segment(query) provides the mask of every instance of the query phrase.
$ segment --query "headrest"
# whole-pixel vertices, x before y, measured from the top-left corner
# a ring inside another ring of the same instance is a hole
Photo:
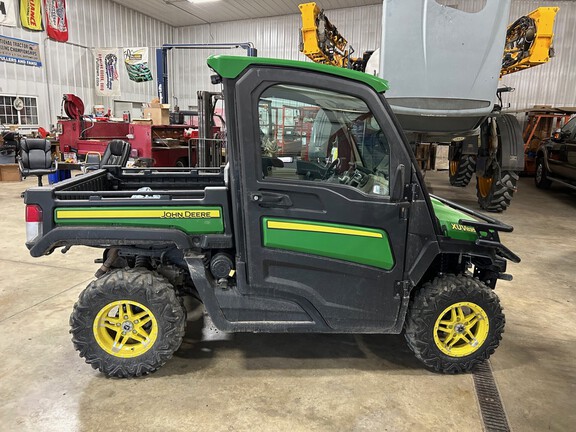
[[[130,144],[122,140],[113,140],[109,142],[110,153],[116,156],[122,156],[125,148],[125,147]]]

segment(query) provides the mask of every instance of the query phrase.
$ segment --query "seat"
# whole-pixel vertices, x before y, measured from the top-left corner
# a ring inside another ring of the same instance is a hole
[[[82,171],[85,173],[91,171],[96,170],[100,168],[101,161],[101,157],[100,153],[96,152],[87,152],[85,156],[85,159],[83,164],[82,165]]]
[[[20,153],[18,157],[18,162],[23,178],[33,175],[38,176],[38,186],[42,186],[42,176],[56,172],[58,168],[58,162],[52,160],[50,141],[46,139],[32,138],[24,138],[20,139]]]
[[[122,140],[113,140],[109,142],[100,162],[100,168],[115,167],[121,167],[125,166],[128,161],[130,155],[131,147],[130,143]]]

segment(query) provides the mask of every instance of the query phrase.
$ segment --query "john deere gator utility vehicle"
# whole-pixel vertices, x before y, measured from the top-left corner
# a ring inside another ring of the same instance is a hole
[[[251,57],[215,56],[207,60],[215,74],[211,82],[222,86],[225,108],[228,162],[225,167],[191,168],[129,168],[110,166],[50,186],[33,188],[26,191],[27,246],[34,257],[52,253],[56,248],[82,245],[102,249],[104,262],[94,281],[81,293],[70,318],[73,344],[85,361],[109,376],[128,377],[150,373],[164,364],[180,346],[185,330],[186,312],[182,299],[187,296],[199,298],[216,327],[225,332],[404,333],[409,346],[426,366],[442,372],[467,372],[492,354],[501,341],[505,320],[494,289],[498,279],[512,279],[506,272],[507,259],[517,263],[520,259],[499,241],[499,231],[512,232],[512,227],[443,199],[429,195],[407,141],[384,96],[388,82],[361,72],[312,63]],[[280,139],[281,128],[300,128],[290,142]]]

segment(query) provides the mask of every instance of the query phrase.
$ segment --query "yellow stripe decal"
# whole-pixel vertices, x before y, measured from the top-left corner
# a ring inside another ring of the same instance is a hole
[[[193,210],[195,209],[183,210],[179,209],[175,210],[161,209],[153,210],[149,209],[145,210],[128,210],[94,209],[85,211],[79,210],[56,210],[56,217],[59,219],[112,219],[117,218],[121,219],[128,218],[148,218],[171,219],[199,219],[220,218],[220,210]]]
[[[339,234],[377,238],[383,238],[382,233],[360,230],[356,229],[342,228],[309,224],[295,223],[272,221],[267,221],[267,228],[272,229],[302,231],[315,232]]]

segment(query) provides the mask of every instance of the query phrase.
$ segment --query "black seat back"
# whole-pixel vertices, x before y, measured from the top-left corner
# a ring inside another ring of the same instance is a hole
[[[108,145],[100,162],[100,168],[111,167],[121,167],[125,166],[128,160],[130,155],[131,147],[130,143],[122,140],[112,140]]]
[[[21,149],[20,154],[21,170],[23,176],[36,175],[42,175],[47,174],[53,171],[53,164],[51,154],[51,144],[47,139],[31,138],[22,138],[20,144]]]

